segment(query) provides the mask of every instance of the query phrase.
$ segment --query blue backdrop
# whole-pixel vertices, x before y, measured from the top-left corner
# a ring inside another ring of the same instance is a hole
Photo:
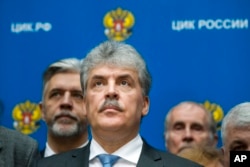
[[[77,0],[73,1],[65,0],[61,1],[41,0],[0,0],[0,76],[1,80],[0,91],[0,98],[2,105],[1,124],[10,128],[20,130],[24,133],[33,137],[39,141],[41,149],[43,148],[46,140],[46,126],[40,118],[38,110],[35,105],[41,100],[43,70],[51,63],[59,59],[70,57],[84,58],[88,51],[101,42],[108,39],[123,41],[133,45],[142,55],[146,60],[153,77],[153,86],[150,93],[151,103],[149,115],[144,118],[141,128],[141,134],[148,142],[157,148],[165,150],[163,134],[164,128],[164,119],[166,114],[171,107],[184,100],[191,100],[203,103],[207,101],[220,107],[224,113],[236,104],[250,100],[250,79],[249,75],[250,69],[250,34],[249,30],[250,10],[250,0],[163,0],[145,1],[133,0]],[[218,146],[222,146],[220,141]]]

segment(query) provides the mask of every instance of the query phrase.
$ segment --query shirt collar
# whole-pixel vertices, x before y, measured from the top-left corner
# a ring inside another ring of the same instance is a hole
[[[53,155],[56,154],[49,145],[47,141],[46,143],[45,152],[44,153],[44,157],[48,157]],[[80,146],[76,148],[81,148],[85,146],[89,143],[89,140],[88,140]]]
[[[136,137],[126,144],[114,152],[112,154],[120,157],[125,160],[129,161],[136,164],[138,162],[141,152],[143,144],[143,142],[139,134]],[[94,159],[97,155],[102,154],[107,154],[107,152],[94,140],[96,139],[92,139],[90,145],[90,154],[89,159],[90,161]]]

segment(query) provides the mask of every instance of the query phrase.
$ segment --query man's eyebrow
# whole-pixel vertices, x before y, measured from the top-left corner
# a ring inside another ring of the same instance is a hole
[[[190,124],[192,125],[190,126],[195,126],[200,125],[198,126],[203,126],[203,124],[199,122],[195,122]]]
[[[234,144],[239,144],[244,143],[244,141],[237,139],[238,140],[233,140],[231,144],[230,145],[230,146]]]
[[[131,78],[133,77],[129,74],[121,74],[123,75],[118,75],[117,78]],[[101,79],[105,78],[105,75],[94,75],[90,78],[93,79]]]
[[[53,88],[48,92],[50,92],[63,91],[63,89],[61,88]]]
[[[70,92],[77,93],[82,93],[82,90],[80,89],[73,89],[71,90],[70,91]]]
[[[172,124],[174,125],[182,125],[186,124],[182,121],[177,121]]]
[[[100,75],[95,75],[90,78],[92,79],[102,79],[106,76]]]
[[[119,75],[118,78],[132,78],[131,75],[127,74],[122,74],[124,75]]]

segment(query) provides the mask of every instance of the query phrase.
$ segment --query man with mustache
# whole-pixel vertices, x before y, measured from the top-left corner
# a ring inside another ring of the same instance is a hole
[[[48,129],[47,136],[47,140],[45,150],[42,150],[41,153],[43,157],[47,157],[55,154],[67,151],[72,149],[86,146],[88,142],[87,120],[83,110],[83,95],[80,83],[80,75],[81,65],[82,61],[75,58],[70,58],[61,60],[50,65],[45,71],[43,75],[43,97],[40,106],[42,112],[43,118],[47,125]]]
[[[85,109],[89,123],[91,127],[92,139],[88,146],[80,149],[76,149],[69,152],[43,159],[38,162],[39,167],[61,166],[68,167],[99,167],[103,166],[124,167],[196,167],[200,166],[193,162],[169,153],[164,152],[156,149],[151,146],[143,139],[139,133],[140,126],[142,118],[148,114],[149,108],[149,93],[151,85],[151,77],[143,59],[137,51],[130,45],[113,41],[107,41],[94,48],[86,57],[82,65],[81,82],[84,94],[84,101]]]
[[[205,109],[202,105],[195,102],[189,101],[185,101],[178,104],[171,109],[166,116],[165,123],[165,133],[164,131],[166,149],[173,154],[177,154],[184,149],[188,148],[192,148],[197,146],[201,147],[205,146],[216,147],[218,139],[216,128],[216,124],[213,118],[211,113]]]

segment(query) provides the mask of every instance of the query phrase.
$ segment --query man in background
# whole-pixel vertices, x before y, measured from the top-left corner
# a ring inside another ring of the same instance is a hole
[[[223,145],[222,149],[224,154],[224,157],[225,167],[229,167],[230,165],[230,151],[250,151],[250,102],[245,102],[237,105],[232,108],[226,115],[223,119],[222,122],[221,134]]]
[[[216,147],[218,139],[216,128],[216,124],[213,118],[211,113],[205,109],[203,105],[195,102],[188,101],[184,101],[173,107],[167,114],[165,120],[165,133],[164,131],[166,149],[173,154],[177,154],[184,149],[192,147],[200,146],[198,147],[207,146]]]
[[[83,94],[80,83],[80,75],[81,65],[82,61],[75,58],[69,58],[61,60],[50,65],[45,71],[43,75],[43,94],[42,101],[40,104],[41,109],[43,118],[46,123],[48,128],[47,133],[47,140],[45,150],[41,151],[42,156],[46,157],[73,149],[83,147],[87,145],[88,141],[87,120],[83,110]]]

